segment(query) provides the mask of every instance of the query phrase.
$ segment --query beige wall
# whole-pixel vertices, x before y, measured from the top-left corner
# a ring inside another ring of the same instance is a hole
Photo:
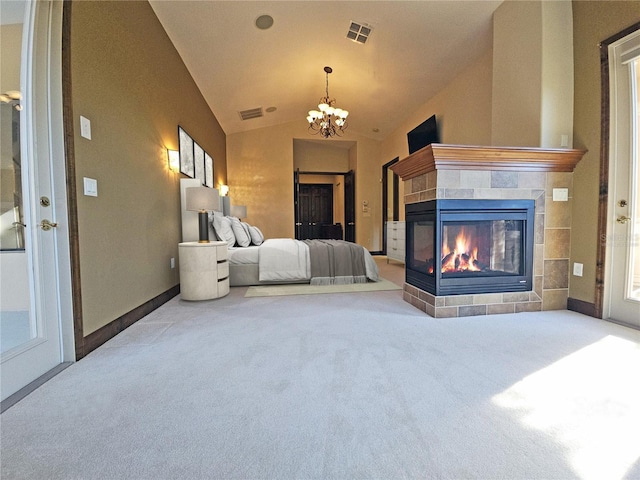
[[[572,6],[571,0],[542,2],[542,61],[540,131],[540,147],[545,148],[572,147],[574,74],[573,63]],[[562,135],[566,135],[567,141],[563,144]]]
[[[571,276],[569,296],[587,302],[594,302],[596,266],[595,264],[598,245],[597,217],[599,193],[599,172],[601,131],[601,79],[599,43],[640,20],[640,3],[636,1],[573,1],[575,78],[574,111],[574,147],[589,150],[575,170],[574,177],[572,238],[571,247],[571,262],[579,262],[584,264],[583,277]]]
[[[535,1],[530,2],[506,1],[494,12],[493,33],[493,88],[492,105],[493,109],[491,145],[500,146],[523,146],[540,147],[540,112],[542,85],[541,69],[542,59],[542,9],[541,2]]]
[[[349,171],[349,150],[354,144],[354,142],[340,141],[325,141],[298,139],[294,139],[293,143],[294,153],[294,168],[302,172],[337,172],[344,173]]]
[[[257,225],[267,238],[294,237],[293,175],[294,169],[294,140],[309,140],[308,125],[302,117],[300,121],[227,135],[227,158],[228,180],[232,202],[248,206],[248,223]],[[351,142],[354,146],[348,150],[348,167],[356,171],[356,241],[370,250],[380,250],[381,195],[379,159],[379,142],[348,131],[340,140],[326,139],[328,149],[332,142]],[[369,201],[370,212],[363,212],[361,206],[363,200]],[[343,159],[338,159],[332,167],[341,166]]]
[[[384,140],[379,161],[381,166],[397,157],[401,160],[409,154],[406,133],[435,113],[436,114],[441,143],[475,145],[490,145],[491,140],[492,92],[492,53],[490,49],[472,65],[465,70],[440,92],[405,119],[400,126]],[[404,204],[400,204],[400,220],[404,220]],[[400,198],[403,199],[403,182],[400,182]]]
[[[494,12],[493,33],[494,37],[493,50],[492,136],[491,144],[498,146],[523,146],[553,148],[560,148],[562,136],[566,134],[569,147],[573,123],[573,69],[571,0],[551,1],[506,1]]]
[[[178,149],[177,128],[181,124],[214,159],[216,183],[226,181],[225,136],[152,10],[147,2],[73,2],[72,10],[71,45],[74,137],[77,180],[81,280],[84,335],[88,334],[178,284],[178,269],[170,269],[170,258],[179,258],[177,245],[181,238],[178,174],[167,170],[166,148]],[[83,176],[98,180],[98,197],[83,196]],[[92,140],[80,137],[79,120],[80,114],[91,120]]]

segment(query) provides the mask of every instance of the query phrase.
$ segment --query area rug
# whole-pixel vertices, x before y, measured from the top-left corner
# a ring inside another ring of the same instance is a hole
[[[312,295],[317,294],[340,293],[363,292],[397,290],[403,288],[383,278],[376,282],[370,282],[357,284],[341,285],[318,285],[300,284],[278,285],[269,285],[253,286],[248,288],[245,297],[279,296],[294,295]]]

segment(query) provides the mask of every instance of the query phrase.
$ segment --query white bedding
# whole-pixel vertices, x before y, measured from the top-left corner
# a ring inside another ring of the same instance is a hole
[[[311,279],[311,272],[308,246],[303,242],[291,239],[267,239],[262,246],[237,247],[229,248],[229,262],[232,268],[236,265],[259,265],[259,281],[267,283],[279,283],[298,282]],[[367,279],[377,281],[379,277],[377,264],[369,252],[363,247]],[[259,254],[264,247],[263,254]]]
[[[295,281],[310,279],[311,273],[309,250],[305,243],[292,239],[280,238],[282,239],[266,239],[259,249],[259,280],[268,282]]]
[[[228,249],[228,260],[231,265],[257,265],[259,256],[259,246],[253,245],[247,247],[233,247]]]

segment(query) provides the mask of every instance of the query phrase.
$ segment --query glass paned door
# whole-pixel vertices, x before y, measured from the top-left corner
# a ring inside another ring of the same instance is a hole
[[[10,23],[3,23],[0,27],[0,37],[2,41],[2,83],[0,87],[0,185],[0,284],[1,288],[0,305],[0,353],[4,353],[25,344],[37,336],[37,326],[30,309],[29,274],[24,212],[23,177],[20,125],[22,95],[20,89],[21,50],[24,10],[6,12],[8,6],[4,4],[2,14]]]
[[[64,359],[73,360],[73,340],[68,226],[62,119],[62,2],[40,0],[36,2],[0,2],[1,67],[0,92],[11,92],[3,97],[3,119],[10,119],[10,147],[6,147],[4,134],[2,138],[2,213],[12,219],[3,231],[0,255],[1,311],[0,398],[3,402],[28,384],[60,364]],[[19,122],[13,122],[16,114],[10,110],[19,111]],[[18,7],[23,10],[16,15],[10,9]],[[7,22],[15,17],[21,24]],[[10,99],[20,96],[19,103]]]
[[[640,29],[630,34],[609,46],[609,59],[611,119],[609,163],[609,214],[606,241],[607,253],[606,264],[605,297],[603,317],[627,324],[640,327],[640,208],[639,183],[640,95]]]
[[[633,71],[635,75],[633,79],[633,87],[635,94],[633,114],[634,120],[632,146],[632,169],[631,190],[633,197],[629,216],[631,220],[630,228],[631,232],[630,237],[631,239],[629,252],[630,260],[630,274],[628,280],[628,296],[634,300],[640,302],[640,197],[639,193],[640,183],[640,78],[640,59],[636,59],[633,63]]]

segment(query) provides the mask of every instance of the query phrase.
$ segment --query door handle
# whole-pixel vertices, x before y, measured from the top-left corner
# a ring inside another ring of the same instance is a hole
[[[355,225],[355,222],[348,222],[348,225],[351,226]]]
[[[40,224],[39,226],[45,231],[48,231],[58,226],[58,224],[54,222],[51,222],[47,219],[43,219]]]
[[[621,215],[617,217],[616,222],[622,224],[624,224],[628,222],[632,218]]]

